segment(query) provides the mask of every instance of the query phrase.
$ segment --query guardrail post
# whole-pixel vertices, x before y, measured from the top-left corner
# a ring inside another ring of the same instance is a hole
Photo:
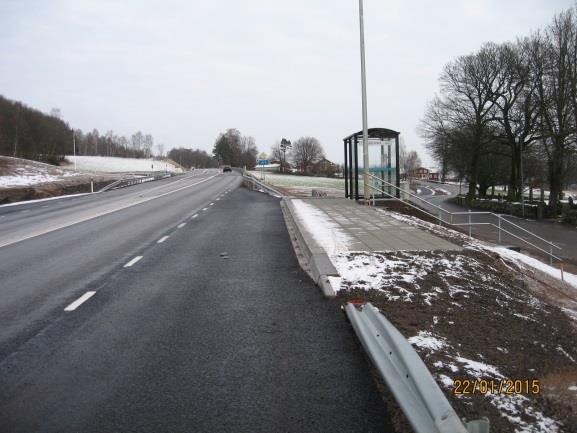
[[[438,210],[438,215],[439,225],[442,226],[442,221],[441,212],[442,211]]]
[[[94,186],[93,179],[92,177],[90,181],[91,187],[91,193],[94,193]]]
[[[550,264],[552,267],[553,263],[553,247],[554,246],[550,245]]]
[[[469,237],[472,238],[472,233],[471,216],[471,211],[469,208],[468,212],[468,216],[469,232]]]
[[[498,242],[500,245],[501,241],[501,217],[499,214],[498,219]]]

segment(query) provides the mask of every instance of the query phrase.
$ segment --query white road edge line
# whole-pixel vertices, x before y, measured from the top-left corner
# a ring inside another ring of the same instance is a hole
[[[182,223],[181,223],[176,227],[179,229],[185,226],[187,224],[184,222]]]
[[[124,265],[125,268],[130,267],[132,266],[143,258],[143,256],[137,256]]]
[[[79,307],[82,304],[93,296],[96,292],[97,291],[88,291],[75,301],[68,305],[64,310],[65,311],[73,311]]]
[[[158,243],[162,243],[168,239],[169,238],[168,234],[167,236],[165,236],[161,238],[156,242]]]
[[[39,236],[64,228],[87,221],[112,213],[119,211],[163,197],[205,182],[217,176],[216,174],[212,176],[190,185],[185,186],[156,196],[147,198],[136,202],[127,204],[110,210],[106,210],[96,214],[78,219],[67,223],[57,225],[47,229],[42,229],[35,233],[14,240],[10,240],[4,243],[0,242],[0,248],[2,248],[19,242]],[[9,206],[10,204],[2,206]]]

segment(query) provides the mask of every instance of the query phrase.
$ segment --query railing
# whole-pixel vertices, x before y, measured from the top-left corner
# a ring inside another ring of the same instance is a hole
[[[564,260],[553,253],[553,249],[562,250],[562,248],[549,241],[495,213],[489,212],[451,212],[420,197],[408,191],[404,191],[395,185],[384,180],[372,174],[368,173],[369,177],[377,181],[390,188],[393,188],[437,210],[437,216],[430,212],[407,201],[398,198],[393,194],[386,191],[385,187],[379,188],[373,185],[368,185],[372,190],[377,191],[420,211],[438,220],[440,225],[444,222],[449,225],[459,227],[468,226],[469,237],[472,237],[472,226],[490,226],[496,228],[498,232],[498,242],[502,243],[502,232],[507,234],[512,237],[521,241],[550,257],[550,265],[554,260],[562,261]],[[504,228],[507,224],[539,241],[543,242],[549,247],[548,251],[516,234]],[[471,217],[475,215],[483,215],[496,218],[497,224],[490,222],[473,222]],[[469,221],[462,223],[454,222],[454,216],[467,216]],[[375,198],[375,194],[373,193],[371,198],[374,206]],[[450,220],[443,220],[442,215],[447,215]]]
[[[253,188],[258,187],[271,193],[276,196],[282,197],[283,193],[278,190],[270,185],[263,182],[248,174],[244,173],[243,176],[244,180],[251,183],[253,186]]]
[[[370,303],[364,304],[359,309],[351,303],[347,303],[345,310],[357,336],[403,412],[416,433],[489,433],[489,420],[485,418],[464,423],[455,412],[422,360],[404,336]]]
[[[104,192],[110,190],[122,188],[139,184],[173,176],[170,174],[168,174],[161,172],[158,173],[141,177],[136,177],[124,178],[116,181],[102,188],[97,192]]]

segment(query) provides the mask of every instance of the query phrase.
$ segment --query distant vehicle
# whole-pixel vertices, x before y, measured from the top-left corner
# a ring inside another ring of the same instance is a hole
[[[223,173],[226,172],[232,172],[232,170],[230,166],[224,166],[223,169]]]

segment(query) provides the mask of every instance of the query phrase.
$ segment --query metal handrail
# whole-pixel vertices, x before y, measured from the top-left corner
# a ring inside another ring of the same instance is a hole
[[[243,174],[243,178],[246,180],[251,182],[277,195],[283,196],[284,194],[280,191],[273,187],[273,186],[260,181],[251,175],[249,174]]]
[[[553,247],[562,250],[562,248],[549,241],[548,241],[528,230],[508,220],[497,214],[490,212],[450,212],[411,193],[403,190],[395,185],[388,182],[378,177],[368,173],[370,177],[397,190],[416,198],[421,201],[439,210],[444,212],[451,217],[451,221],[444,221],[440,214],[436,216],[408,202],[398,198],[388,192],[383,188],[378,188],[373,185],[368,185],[372,189],[381,192],[392,198],[402,202],[440,221],[453,226],[464,226],[483,225],[488,225],[497,228],[499,232],[499,243],[501,239],[501,231],[535,248],[550,257],[550,263],[554,259],[559,261],[563,261],[563,259],[553,254]],[[498,226],[491,222],[483,223],[474,223],[470,222],[461,224],[453,223],[453,215],[468,215],[469,219],[471,215],[491,215],[496,217],[499,222]],[[550,252],[501,227],[501,221],[504,221],[550,246]],[[473,237],[470,229],[469,229],[469,237]]]

